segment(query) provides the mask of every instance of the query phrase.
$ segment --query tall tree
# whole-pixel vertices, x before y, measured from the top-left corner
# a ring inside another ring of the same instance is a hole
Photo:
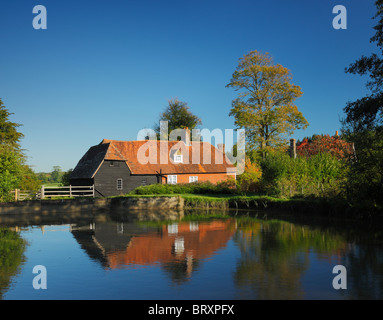
[[[10,121],[9,116],[13,114],[8,111],[3,103],[3,102],[0,98],[0,144],[3,145],[8,145],[19,148],[20,139],[23,138],[23,134],[17,131],[17,128],[21,126],[21,124],[15,123]]]
[[[168,121],[168,129],[169,133],[175,129],[183,129],[187,128],[191,130],[202,124],[202,120],[197,116],[193,114],[190,110],[190,108],[186,102],[179,101],[177,98],[168,101],[168,105],[166,109],[160,114],[159,121]],[[154,126],[154,130],[159,134],[161,129],[159,123]]]
[[[32,169],[26,165],[26,157],[23,153],[20,146],[20,140],[24,135],[17,130],[21,125],[10,121],[9,117],[12,113],[9,112],[4,105],[0,98],[0,201],[5,201],[12,200],[12,196],[10,195],[10,191],[19,188],[23,188],[33,186],[34,189],[39,183]]]
[[[346,73],[357,74],[370,77],[366,85],[370,92],[366,96],[348,103],[344,109],[346,116],[342,121],[343,126],[342,131],[349,141],[354,143],[355,147],[357,161],[351,163],[347,188],[349,199],[371,200],[375,202],[383,203],[383,86],[383,60],[382,56],[383,52],[383,0],[377,0],[375,3],[377,10],[377,14],[373,17],[379,21],[374,28],[376,32],[370,40],[371,43],[376,43],[378,49],[378,53],[373,53],[369,57],[363,56],[345,69]]]
[[[350,65],[345,71],[351,74],[367,75],[370,79],[365,86],[370,90],[370,94],[362,98],[352,102],[349,102],[344,109],[346,116],[344,123],[350,126],[352,130],[360,131],[364,129],[370,129],[375,126],[383,126],[383,60],[381,56],[383,52],[383,0],[377,0],[375,4],[377,8],[377,14],[373,17],[379,21],[374,28],[376,32],[374,36],[370,39],[370,43],[376,43],[381,55],[374,53],[369,56],[370,57],[363,56],[355,62]]]
[[[302,95],[301,87],[292,84],[292,75],[288,69],[278,64],[274,64],[273,59],[268,53],[264,54],[255,50],[242,57],[229,83],[226,87],[231,87],[240,92],[237,99],[233,100],[230,115],[235,117],[235,123],[238,127],[246,129],[247,142],[249,143],[250,148],[258,148],[264,156],[268,148],[273,147],[278,147],[284,144],[289,136],[297,129],[305,128],[309,125],[307,121],[294,103],[294,101]]]
[[[22,180],[23,172],[24,158],[19,151],[11,149],[9,146],[0,145],[0,201],[7,201],[12,200],[12,195],[10,195],[10,191],[18,188]]]

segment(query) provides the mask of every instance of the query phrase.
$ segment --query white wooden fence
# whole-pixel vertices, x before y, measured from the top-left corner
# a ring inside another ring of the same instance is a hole
[[[14,195],[14,200],[17,201],[29,200],[36,199],[40,199],[40,190],[36,191],[24,190],[16,189],[10,192],[10,193]]]
[[[15,197],[15,201],[31,200],[36,199],[43,199],[61,197],[94,197],[95,195],[94,185],[90,186],[73,186],[69,186],[55,187],[47,187],[43,186],[37,191],[33,191],[23,190],[17,189],[11,192]]]

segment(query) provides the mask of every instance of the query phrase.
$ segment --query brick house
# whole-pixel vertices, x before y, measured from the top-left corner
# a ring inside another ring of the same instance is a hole
[[[219,145],[219,149],[206,142],[145,140],[135,141],[121,141],[104,139],[100,144],[91,147],[80,160],[73,171],[70,178],[70,184],[74,186],[95,186],[95,196],[108,196],[125,194],[139,186],[158,183],[165,184],[189,183],[200,181],[209,181],[213,183],[224,181],[230,178],[236,178],[236,169],[224,155],[224,145]]]

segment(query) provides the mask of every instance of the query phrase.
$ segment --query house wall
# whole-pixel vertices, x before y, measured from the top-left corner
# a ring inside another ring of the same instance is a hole
[[[116,161],[104,160],[93,179],[71,179],[71,185],[78,186],[95,185],[95,197],[104,197],[127,194],[134,189],[140,186],[161,183],[160,178],[155,175],[132,175],[125,161]],[[235,178],[235,175],[229,175],[225,173],[219,173],[215,174],[209,173],[204,174],[177,174],[177,183],[189,183],[189,176],[198,176],[198,182],[208,181],[212,183],[217,183],[231,178]],[[117,190],[117,179],[122,179],[122,190]],[[166,179],[163,176],[162,183],[166,184]]]
[[[198,182],[201,182],[208,181],[214,184],[220,182],[224,181],[230,178],[235,178],[235,175],[229,175],[225,173],[219,173],[215,174],[209,173],[205,173],[207,174],[176,174],[177,176],[177,183],[189,183],[189,177],[192,176],[198,176]],[[163,183],[167,183],[164,180]]]
[[[70,185],[75,186],[92,186],[93,184],[93,179],[70,179]]]
[[[94,178],[95,192],[96,196],[104,196],[104,197],[117,195],[121,195],[125,194],[129,192],[135,188],[144,184],[150,184],[157,183],[157,177],[154,175],[132,175],[125,161],[113,161],[105,160],[100,167],[96,174]],[[117,180],[122,178],[122,190],[117,190]]]

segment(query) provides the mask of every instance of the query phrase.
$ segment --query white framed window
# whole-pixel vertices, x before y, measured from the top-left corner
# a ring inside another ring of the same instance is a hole
[[[183,161],[183,156],[181,155],[174,155],[174,162],[177,163],[182,163]]]
[[[177,175],[169,175],[167,181],[168,184],[177,184]]]
[[[123,190],[123,179],[117,179],[117,190]]]
[[[198,181],[198,176],[189,176],[189,183],[196,182]]]

